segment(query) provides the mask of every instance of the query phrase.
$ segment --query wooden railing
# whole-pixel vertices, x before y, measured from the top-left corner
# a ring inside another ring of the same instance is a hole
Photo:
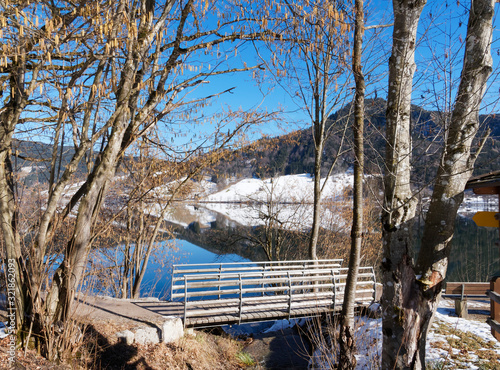
[[[490,317],[487,321],[491,328],[491,333],[497,341],[500,341],[500,277],[496,276],[498,277],[493,277],[490,281],[490,288],[487,293],[490,299]]]
[[[218,274],[223,275],[227,278],[236,276],[240,273],[246,274],[254,272],[285,271],[283,270],[298,271],[303,271],[313,266],[330,269],[335,269],[340,268],[343,261],[342,259],[326,259],[314,261],[309,260],[291,261],[276,261],[254,262],[213,263],[195,264],[173,264],[171,291],[171,299],[174,300],[174,296],[179,299],[179,295],[175,292],[179,290],[179,284],[182,284],[185,276],[196,276],[214,274]]]
[[[321,312],[338,310],[342,304],[347,275],[347,268],[340,268],[340,260],[320,261],[291,261],[285,265],[277,264],[239,266],[222,264],[216,268],[212,265],[177,265],[175,280],[172,286],[172,300],[182,300],[184,305],[184,324],[190,321],[192,325],[207,326],[224,323],[239,323],[247,321],[261,321],[266,319],[313,316]],[[372,267],[362,267],[359,271],[356,295],[357,305],[367,305],[375,299],[375,275]]]

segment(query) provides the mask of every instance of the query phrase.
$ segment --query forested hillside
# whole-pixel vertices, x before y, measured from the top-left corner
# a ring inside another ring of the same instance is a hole
[[[305,129],[285,135],[272,138],[264,138],[239,151],[233,159],[220,164],[215,168],[218,175],[242,177],[250,177],[255,176],[264,178],[279,175],[306,173],[312,173],[314,162],[314,143],[311,129]],[[412,106],[413,139],[414,150],[413,161],[413,166],[417,169],[414,181],[420,183],[429,182],[434,177],[439,157],[440,146],[439,141],[443,139],[439,134],[447,117],[442,112],[428,111],[416,105]],[[372,99],[367,101],[365,106],[366,168],[367,173],[381,173],[385,143],[384,139],[385,131],[385,99]],[[496,115],[479,117],[483,123],[483,132],[489,127],[492,131],[477,161],[475,174],[486,173],[498,168],[498,163],[500,135],[500,117]],[[342,139],[341,135],[346,124],[350,125],[352,121],[351,106],[347,105],[330,117],[330,124],[338,126],[334,131],[338,133],[331,136],[327,142],[325,149],[322,173],[326,173],[337,155]],[[348,126],[340,156],[334,168],[334,172],[343,172],[353,165],[353,155],[350,149],[351,137],[351,130]]]

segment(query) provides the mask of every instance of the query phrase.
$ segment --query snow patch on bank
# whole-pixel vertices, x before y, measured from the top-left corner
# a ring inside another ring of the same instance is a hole
[[[463,369],[479,369],[483,367],[485,361],[480,359],[477,353],[488,350],[500,355],[500,342],[496,341],[491,334],[491,329],[488,324],[482,321],[465,319],[457,317],[450,301],[442,299],[435,315],[433,323],[427,338],[426,358],[427,366],[436,366],[436,369],[446,363],[446,368]],[[365,369],[380,368],[380,362],[382,350],[382,320],[364,317],[357,317],[355,338],[358,352],[356,356],[357,362],[357,369]],[[331,369],[330,365],[335,362],[335,355],[327,351],[323,354],[317,349],[310,363],[310,369]],[[482,343],[486,343],[488,347],[479,349],[467,348],[454,333],[477,336]],[[453,348],[448,339],[456,339],[457,347],[463,345],[463,348]],[[487,304],[478,303],[477,307],[487,310]],[[500,365],[491,363],[489,365]]]

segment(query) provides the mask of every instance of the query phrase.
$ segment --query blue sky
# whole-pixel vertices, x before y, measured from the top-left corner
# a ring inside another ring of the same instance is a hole
[[[424,10],[419,27],[419,43],[416,54],[417,64],[417,71],[414,84],[415,90],[413,95],[414,103],[422,105],[429,109],[447,109],[454,100],[454,93],[460,74],[463,52],[460,41],[465,39],[469,2],[429,0]],[[219,97],[211,99],[209,104],[198,111],[198,119],[189,124],[182,122],[182,135],[170,138],[178,145],[188,143],[193,139],[197,141],[204,134],[210,133],[213,128],[211,124],[203,123],[203,119],[226,109],[257,109],[270,112],[281,111],[281,119],[279,123],[272,120],[253,129],[248,135],[248,139],[258,139],[263,135],[274,136],[310,126],[309,119],[302,109],[301,101],[293,98],[293,88],[284,88],[276,83],[267,71],[258,70],[262,78],[260,84],[252,76],[252,72],[233,73],[215,78],[197,88],[193,96],[205,96],[234,88],[231,92],[223,94]],[[380,34],[372,40],[376,30],[367,30],[365,36],[364,70],[367,83],[367,98],[386,98],[387,72],[387,62],[391,48],[392,26],[378,30]],[[483,112],[500,111],[497,102],[499,94],[498,75],[500,42],[500,29],[494,28],[492,54],[494,58],[494,70],[491,83],[485,101]],[[365,4],[367,26],[391,24],[392,12],[392,1],[374,0]],[[252,43],[247,43],[238,48],[238,54],[227,61],[241,66],[244,61],[249,65],[261,63]],[[499,26],[498,16],[495,18],[495,27]],[[236,45],[228,45],[230,49]],[[170,132],[165,132],[167,138]]]
[[[448,110],[453,103],[462,65],[463,49],[467,26],[469,3],[465,2],[430,0],[424,9],[419,27],[419,42],[416,53],[417,70],[414,82],[413,102],[423,106],[430,110]],[[258,107],[269,111],[283,109],[285,124],[279,127],[271,122],[259,127],[253,138],[258,138],[261,132],[272,136],[281,134],[285,131],[291,131],[309,126],[307,115],[302,112],[300,103],[290,97],[290,92],[275,83],[269,76],[261,86],[245,72],[224,77],[206,86],[211,89],[224,90],[234,86],[232,93],[224,95],[213,101],[207,112],[215,111],[226,105],[236,108],[250,109]],[[386,98],[387,72],[387,62],[391,48],[392,27],[381,29],[375,41],[369,41],[376,31],[367,31],[365,35],[365,43],[367,50],[364,56],[364,65],[367,81],[367,98]],[[488,113],[500,110],[497,104],[499,92],[497,75],[499,71],[500,30],[495,28],[493,36],[492,54],[494,58],[494,70],[481,113]],[[391,23],[392,1],[375,0],[366,4],[367,12],[367,25],[386,24]],[[250,45],[246,45],[238,55],[250,64],[255,60],[255,53]],[[499,26],[498,17],[495,17],[495,27]],[[376,63],[377,67],[369,73]]]

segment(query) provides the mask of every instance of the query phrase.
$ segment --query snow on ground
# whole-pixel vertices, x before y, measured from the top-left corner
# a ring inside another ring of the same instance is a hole
[[[426,360],[428,369],[500,369],[500,342],[496,341],[491,334],[491,329],[485,321],[486,316],[482,316],[478,319],[466,319],[458,318],[455,314],[452,301],[442,299],[427,338]],[[356,356],[358,362],[357,369],[379,369],[382,347],[382,340],[381,319],[376,319],[365,317],[357,317],[356,326],[357,324],[356,337],[358,352]],[[314,355],[315,365],[311,365],[311,369],[329,369],[329,360],[316,351]],[[469,309],[480,310],[484,313],[489,310],[488,302],[478,302],[470,301]]]
[[[231,220],[243,226],[255,226],[264,225],[269,216],[275,217],[280,223],[282,227],[291,230],[306,230],[310,228],[312,224],[313,210],[313,205],[308,203],[304,204],[297,203],[295,204],[281,204],[257,203],[253,204],[231,203],[205,203],[203,206],[226,217]],[[328,229],[339,228],[345,226],[346,222],[342,215],[342,211],[335,208],[325,208],[322,210],[321,226]]]
[[[285,227],[292,230],[302,230],[310,228],[312,223],[313,178],[308,174],[275,177],[271,179],[244,179],[232,185],[221,191],[210,193],[215,187],[208,188],[208,182],[199,185],[206,187],[206,191],[201,191],[197,194],[204,196],[199,196],[200,206],[222,215],[239,224],[246,226],[264,225],[269,216],[275,217]],[[352,174],[337,174],[328,178],[324,191],[324,199],[337,199],[342,196],[348,186],[352,185],[353,178]],[[322,217],[322,227],[331,228],[333,224],[337,227],[344,227],[345,221],[342,216],[342,212],[337,209],[324,209]]]
[[[244,179],[234,184],[223,190],[207,196],[202,200],[212,202],[250,202],[248,201],[263,202],[271,201],[278,202],[307,202],[309,203],[313,201],[313,191],[314,185],[313,178],[308,174],[301,174],[299,175],[288,175],[264,180],[252,178],[253,179]],[[346,187],[352,185],[353,179],[353,174],[342,173],[329,177],[324,190],[325,198],[334,198],[342,195]],[[326,179],[322,179],[322,186],[325,180]]]

